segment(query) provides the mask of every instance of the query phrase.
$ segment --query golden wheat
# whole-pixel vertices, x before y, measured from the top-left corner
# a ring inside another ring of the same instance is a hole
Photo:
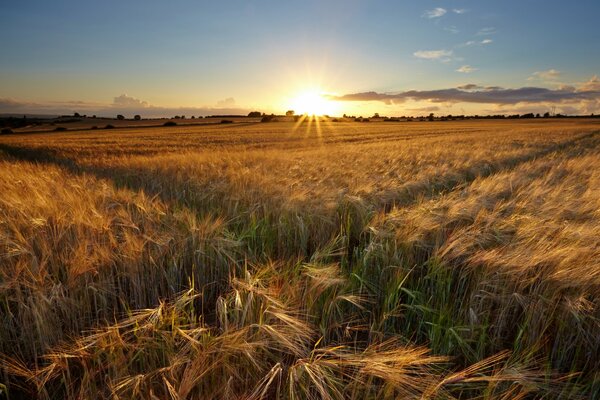
[[[88,131],[3,137],[0,141],[0,350],[3,354],[3,380],[10,393],[48,398],[444,398],[467,397],[494,398],[594,396],[599,388],[595,373],[600,367],[599,221],[600,215],[600,139],[597,122],[582,120],[427,123],[322,123],[319,127],[284,123]]]

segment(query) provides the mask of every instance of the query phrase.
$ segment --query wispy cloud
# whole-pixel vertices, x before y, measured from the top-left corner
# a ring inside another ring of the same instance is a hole
[[[456,46],[457,47],[459,48],[472,46],[479,45],[485,45],[493,43],[493,40],[489,39],[485,39],[480,41],[472,40],[462,43]]]
[[[420,50],[413,53],[414,56],[418,58],[432,60],[442,60],[447,59],[452,56],[453,52],[452,50],[445,50]]]
[[[431,10],[427,10],[423,15],[423,17],[431,19],[437,18],[441,17],[447,13],[447,10],[443,8],[439,7]]]
[[[476,33],[479,36],[493,35],[493,34],[497,33],[497,32],[496,28],[492,27],[485,27],[481,29]]]
[[[453,9],[452,11],[456,14],[463,14],[467,12],[469,10],[465,9]]]
[[[555,80],[559,79],[562,73],[560,71],[553,69],[548,69],[550,70],[541,71],[537,71],[532,74],[528,79],[529,80],[556,81]]]
[[[456,68],[456,72],[466,73],[470,73],[479,70],[469,65],[464,65],[457,69]]]
[[[456,34],[460,32],[460,31],[456,26],[453,25],[446,27],[443,29],[454,34]]]

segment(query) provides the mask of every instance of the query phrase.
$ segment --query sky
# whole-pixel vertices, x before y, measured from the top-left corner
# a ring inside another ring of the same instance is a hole
[[[287,109],[367,116],[375,112],[384,115],[504,114],[551,111],[572,114],[600,113],[600,1],[515,0],[425,0],[253,1],[249,0],[197,1],[112,0],[96,1],[0,0],[0,36],[2,40],[0,63],[0,113],[88,114],[154,117],[180,115],[238,114],[253,111],[284,113]]]

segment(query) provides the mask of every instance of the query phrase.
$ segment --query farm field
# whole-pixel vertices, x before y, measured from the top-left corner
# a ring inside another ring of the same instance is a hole
[[[600,122],[596,119],[418,122],[305,122],[241,123],[0,135],[0,384],[20,398],[278,398],[303,399],[424,398],[437,399],[600,398]]]

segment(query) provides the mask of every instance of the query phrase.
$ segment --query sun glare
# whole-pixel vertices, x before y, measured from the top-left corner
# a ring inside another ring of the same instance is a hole
[[[337,108],[335,102],[326,99],[323,92],[316,90],[308,90],[299,94],[290,101],[290,108],[295,111],[296,114],[305,114],[318,116],[319,115],[330,115],[334,114]]]

